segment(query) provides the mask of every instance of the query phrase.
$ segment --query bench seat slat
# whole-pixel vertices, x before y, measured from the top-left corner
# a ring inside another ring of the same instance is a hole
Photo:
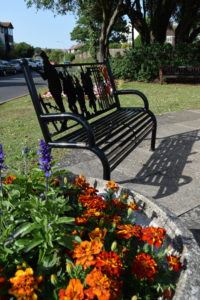
[[[103,143],[111,134],[112,130],[114,135],[121,131],[120,125],[127,124],[126,126],[129,126],[135,119],[135,121],[143,116],[144,116],[145,112],[137,111],[131,110],[133,111],[128,111],[120,110],[122,111],[117,111],[103,118],[103,120],[98,120],[92,123],[91,122],[92,129],[93,127],[95,138],[96,136],[96,141],[97,145],[99,145]],[[84,129],[81,128],[74,132],[66,136],[65,139],[69,141],[70,142],[75,142],[73,143],[80,141],[87,143],[87,135]],[[59,138],[58,141],[60,140]]]
[[[145,137],[149,135],[152,130],[152,126],[149,126],[149,130],[142,132],[141,133],[137,140],[134,144],[130,143],[125,149],[116,155],[115,156],[112,160],[113,161],[109,160],[111,171],[115,169],[119,164],[120,163],[124,160],[124,157],[128,155],[143,141]]]

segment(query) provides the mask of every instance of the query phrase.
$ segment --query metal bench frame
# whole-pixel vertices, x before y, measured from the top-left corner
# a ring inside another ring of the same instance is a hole
[[[47,101],[47,103],[42,99],[41,95],[37,92],[31,71],[26,61],[22,60],[21,63],[25,78],[29,91],[38,119],[44,138],[46,143],[53,148],[86,149],[91,151],[97,155],[101,162],[103,167],[103,179],[110,180],[111,175],[111,171],[115,169],[120,162],[151,133],[151,150],[155,150],[156,133],[157,125],[156,119],[154,115],[149,109],[149,104],[145,95],[141,92],[137,90],[117,90],[115,84],[108,61],[101,63],[72,64],[68,65],[61,64],[53,66],[61,76],[68,74],[68,72],[72,72],[73,77],[74,68],[78,68],[83,71],[84,69],[94,73],[96,81],[93,85],[99,85],[100,92],[96,101],[100,105],[97,110],[89,109],[92,111],[87,114],[79,108],[79,113],[61,111],[59,107],[55,105],[55,102]],[[143,104],[141,107],[120,107],[119,95],[137,95],[142,100]],[[106,71],[106,77],[100,70]],[[80,75],[77,80],[81,83]],[[109,82],[109,92],[107,88]],[[52,127],[55,131],[52,133]]]

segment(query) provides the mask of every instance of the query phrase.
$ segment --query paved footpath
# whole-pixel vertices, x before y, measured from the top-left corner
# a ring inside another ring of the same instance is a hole
[[[149,150],[150,144],[150,139],[148,138],[135,149],[111,174],[112,180],[123,186],[136,191],[146,196],[151,199],[156,203],[165,207],[172,211],[192,232],[200,246],[200,110],[188,110],[190,111],[172,112],[157,116],[158,126],[156,149],[153,153]],[[60,162],[59,167],[70,170],[76,174],[82,174],[93,177],[102,178],[102,169],[101,164],[94,154],[88,151],[73,150]]]

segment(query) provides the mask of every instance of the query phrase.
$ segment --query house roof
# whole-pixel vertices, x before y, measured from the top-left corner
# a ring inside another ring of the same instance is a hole
[[[84,44],[85,43],[81,42],[77,44],[72,46],[67,50],[70,50],[77,49],[84,45]]]
[[[0,22],[0,26],[9,28],[13,29],[14,28],[11,22]]]

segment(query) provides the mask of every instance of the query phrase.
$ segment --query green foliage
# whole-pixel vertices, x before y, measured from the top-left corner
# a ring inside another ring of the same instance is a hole
[[[68,59],[65,59],[65,53],[62,51],[58,49],[45,49],[45,51],[47,54],[49,58],[49,60],[55,63],[61,63],[65,61],[66,60]]]
[[[65,56],[65,60],[72,61],[75,59],[75,54],[73,53],[66,53]]]
[[[36,55],[40,55],[40,54],[42,50],[43,49],[39,47],[35,47],[34,50],[34,54]]]
[[[139,36],[135,39],[134,44],[135,47],[141,47],[142,45],[141,35],[137,35]]]
[[[34,53],[34,47],[24,42],[20,42],[22,43],[14,43],[14,47],[12,53],[13,57],[15,58],[32,57]]]
[[[26,153],[28,167],[22,172],[9,173],[3,176],[3,183],[0,190],[0,210],[1,214],[0,223],[0,266],[1,280],[5,279],[6,284],[0,287],[0,299],[3,294],[9,297],[12,292],[10,278],[14,279],[19,284],[15,286],[15,296],[27,297],[27,292],[32,288],[30,299],[36,298],[42,300],[50,299],[59,300],[59,291],[68,287],[71,279],[79,279],[85,292],[89,289],[91,280],[87,280],[88,275],[108,296],[112,291],[112,287],[101,285],[99,278],[94,276],[94,272],[98,271],[99,276],[114,284],[116,295],[115,299],[132,299],[132,295],[137,295],[139,299],[146,299],[153,300],[158,298],[167,287],[173,291],[182,266],[179,255],[175,256],[177,270],[168,263],[167,254],[170,258],[170,248],[163,244],[166,237],[165,229],[161,228],[135,226],[136,210],[140,209],[140,214],[144,212],[134,202],[134,197],[123,193],[114,182],[110,181],[106,186],[103,194],[98,194],[98,190],[88,184],[82,175],[75,179],[73,175],[66,177],[65,171],[58,171],[52,169],[50,178],[48,176],[49,186],[48,192],[45,188],[46,180],[43,172],[34,161],[30,163],[31,157]],[[146,269],[140,262],[135,260],[140,256],[148,263]],[[148,230],[149,238],[144,238],[143,230]],[[138,263],[138,267],[133,269],[134,263]],[[37,288],[40,281],[42,286]],[[132,204],[127,202],[128,197]]]
[[[126,42],[121,44],[121,48],[131,48],[132,46],[130,43]]]
[[[126,52],[123,57],[117,58],[112,58],[111,61],[113,72],[116,78],[121,79],[135,80],[142,81],[150,81],[158,77],[159,73],[159,67],[167,65],[175,66],[179,65],[198,66],[200,63],[200,54],[198,46],[195,44],[179,44],[174,48],[169,44],[154,44],[147,46],[136,47],[127,51]]]
[[[121,44],[116,42],[110,42],[109,44],[109,48],[112,49],[120,49],[121,48]]]

